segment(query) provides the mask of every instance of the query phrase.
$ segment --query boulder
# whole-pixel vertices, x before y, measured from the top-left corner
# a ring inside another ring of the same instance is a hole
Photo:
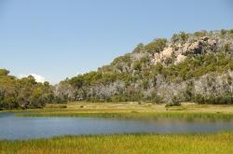
[[[176,59],[176,64],[179,63],[183,62],[183,61],[188,57],[181,54],[179,54]]]
[[[162,52],[162,55],[163,59],[166,58],[170,58],[172,56],[173,52],[173,48],[171,47],[167,47],[169,48],[165,48]]]

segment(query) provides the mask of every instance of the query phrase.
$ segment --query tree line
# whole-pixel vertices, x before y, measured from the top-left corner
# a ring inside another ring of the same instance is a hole
[[[25,78],[19,79],[14,76],[10,75],[9,76],[9,71],[5,69],[0,69],[0,110],[9,109],[15,109],[20,108],[24,109],[29,108],[40,108],[44,107],[46,103],[49,103],[54,102],[54,95],[53,88],[48,82],[40,83],[36,82],[36,81],[33,76],[23,77]]]

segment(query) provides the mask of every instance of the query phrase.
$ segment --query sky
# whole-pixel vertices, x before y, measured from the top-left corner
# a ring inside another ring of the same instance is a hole
[[[123,55],[132,51],[138,43],[148,43],[156,38],[171,38],[174,33],[185,32],[193,32],[203,30],[210,30],[233,29],[233,1],[229,0],[0,0],[0,68],[5,68],[11,71],[11,74],[20,77],[32,74],[48,81],[53,84],[70,77],[97,69],[102,66],[110,63],[115,57]]]

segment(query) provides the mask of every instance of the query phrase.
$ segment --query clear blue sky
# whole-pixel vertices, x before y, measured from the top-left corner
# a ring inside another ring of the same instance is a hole
[[[50,82],[55,83],[68,77],[94,70],[101,66],[110,62],[117,56],[130,52],[139,42],[147,43],[154,39],[159,37],[170,38],[173,34],[181,31],[190,32],[205,30],[233,29],[233,1],[229,0],[0,0],[0,68],[5,68],[10,70],[13,75],[18,76],[23,74],[34,73],[44,76]]]

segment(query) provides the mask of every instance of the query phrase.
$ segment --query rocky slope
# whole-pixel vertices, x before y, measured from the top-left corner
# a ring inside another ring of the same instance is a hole
[[[191,34],[182,32],[178,34],[174,34],[170,40],[159,38],[146,45],[140,44],[130,53],[125,54],[124,56],[118,57],[110,64],[99,68],[98,70],[74,77],[61,82],[57,85],[54,92],[57,97],[62,100],[67,100],[108,101],[145,101],[159,103],[174,103],[184,101],[194,101],[200,103],[233,103],[233,30],[221,30],[219,31],[202,31]]]

